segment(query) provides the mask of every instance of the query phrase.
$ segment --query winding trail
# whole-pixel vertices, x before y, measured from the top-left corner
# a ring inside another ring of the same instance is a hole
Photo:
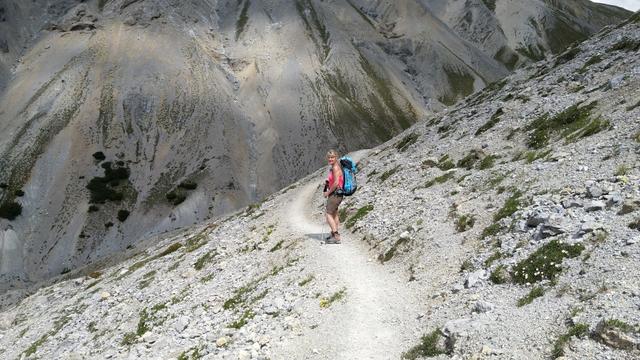
[[[366,246],[352,234],[342,229],[342,245],[321,245],[320,239],[328,233],[328,227],[320,213],[314,213],[314,196],[320,196],[321,191],[317,185],[322,181],[313,179],[291,194],[291,202],[281,215],[282,222],[294,235],[305,239],[304,247],[310,267],[306,269],[327,278],[338,286],[346,288],[346,296],[342,301],[330,307],[317,328],[310,330],[291,343],[284,344],[275,358],[316,359],[400,359],[402,352],[415,344],[416,334],[420,333],[417,323],[417,316],[421,307],[417,297],[407,282],[407,275],[392,272],[393,268],[370,259]]]

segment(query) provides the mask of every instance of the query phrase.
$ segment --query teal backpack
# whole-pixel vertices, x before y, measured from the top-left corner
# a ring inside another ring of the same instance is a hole
[[[344,184],[343,188],[338,190],[338,194],[346,196],[350,196],[354,194],[357,189],[357,182],[356,178],[357,168],[356,164],[351,158],[347,156],[342,156],[339,161],[343,172]]]

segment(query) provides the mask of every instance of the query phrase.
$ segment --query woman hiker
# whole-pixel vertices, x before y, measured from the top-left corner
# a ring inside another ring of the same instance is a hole
[[[327,154],[327,159],[330,169],[323,196],[327,198],[326,211],[326,220],[331,229],[331,235],[326,239],[325,243],[340,244],[341,238],[338,229],[340,224],[338,212],[338,208],[344,196],[338,191],[344,187],[344,178],[337,151],[335,150],[330,150]]]

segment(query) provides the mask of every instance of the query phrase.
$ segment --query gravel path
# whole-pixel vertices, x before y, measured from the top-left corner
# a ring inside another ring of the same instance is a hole
[[[331,306],[317,328],[308,330],[300,337],[274,351],[275,358],[323,359],[397,359],[415,341],[417,326],[418,301],[412,289],[407,285],[406,278],[373,260],[368,255],[367,249],[355,237],[346,231],[342,231],[342,245],[321,245],[321,238],[327,235],[328,227],[318,213],[313,211],[314,196],[318,196],[320,190],[314,180],[292,193],[292,201],[282,218],[285,224],[295,235],[305,239],[305,249],[308,253],[309,269],[346,290],[345,299]]]

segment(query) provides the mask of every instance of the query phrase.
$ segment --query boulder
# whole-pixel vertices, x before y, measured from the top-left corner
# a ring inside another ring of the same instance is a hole
[[[486,279],[488,277],[487,272],[486,270],[477,270],[477,271],[470,273],[467,278],[465,282],[465,287],[467,288],[471,288],[477,286],[481,281]]]
[[[596,200],[597,201],[592,201],[588,203],[585,207],[585,209],[587,212],[591,212],[598,211],[602,210],[606,208],[606,206],[605,202]]]

